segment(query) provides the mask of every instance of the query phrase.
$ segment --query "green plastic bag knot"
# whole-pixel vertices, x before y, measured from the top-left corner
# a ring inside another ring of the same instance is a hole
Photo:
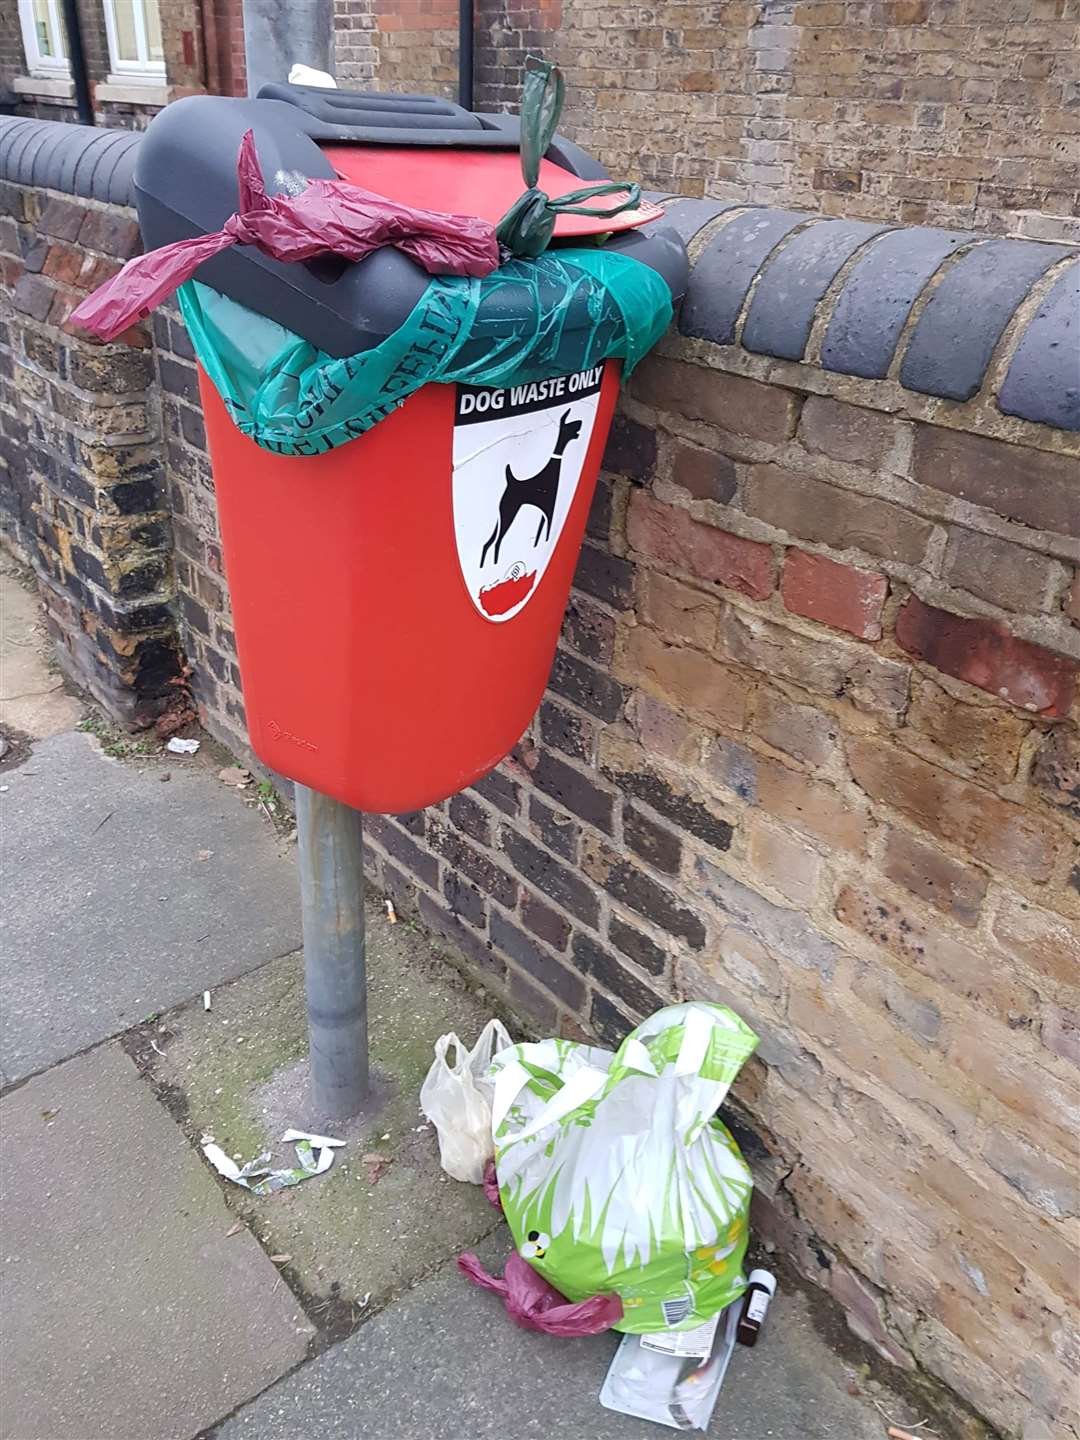
[[[605,182],[575,190],[553,200],[538,187],[540,162],[554,136],[564,99],[564,82],[558,66],[530,56],[524,82],[521,115],[520,154],[526,189],[500,220],[496,231],[498,242],[517,258],[534,258],[543,253],[550,243],[558,214],[574,214],[597,218],[612,216],[638,206],[640,199],[640,186],[635,183],[628,187],[618,182]],[[603,196],[626,192],[626,199],[613,207],[591,207],[584,202]]]

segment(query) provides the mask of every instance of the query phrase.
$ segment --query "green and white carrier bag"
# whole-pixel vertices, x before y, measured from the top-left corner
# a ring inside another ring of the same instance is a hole
[[[516,1045],[494,1057],[493,1129],[500,1196],[516,1246],[533,1267],[572,1302],[615,1291],[623,1300],[624,1318],[616,1328],[631,1334],[694,1328],[722,1310],[746,1288],[742,1265],[747,1244],[751,1175],[732,1136],[715,1114],[741,1067],[757,1045],[757,1036],[729,1008],[693,1001],[660,1010],[627,1036],[617,1053],[562,1040]]]

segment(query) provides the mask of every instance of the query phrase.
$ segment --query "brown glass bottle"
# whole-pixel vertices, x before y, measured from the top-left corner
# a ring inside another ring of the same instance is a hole
[[[757,1342],[768,1307],[776,1288],[776,1280],[772,1273],[762,1269],[756,1269],[750,1272],[742,1311],[737,1325],[736,1338],[741,1344],[753,1347]]]

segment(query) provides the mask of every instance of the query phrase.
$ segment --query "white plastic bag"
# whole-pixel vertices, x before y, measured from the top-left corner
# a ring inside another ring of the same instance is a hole
[[[323,88],[337,88],[336,79],[329,73],[308,66],[298,61],[291,66],[288,76],[289,84]]]
[[[492,1019],[485,1027],[471,1051],[465,1051],[455,1032],[442,1036],[435,1044],[435,1059],[419,1093],[421,1109],[437,1130],[442,1168],[454,1179],[478,1184],[482,1182],[485,1165],[494,1155],[491,1118],[492,1112],[493,1084],[485,1076],[495,1054],[514,1043],[500,1020]],[[452,1049],[454,1056],[453,1064],[448,1057]]]

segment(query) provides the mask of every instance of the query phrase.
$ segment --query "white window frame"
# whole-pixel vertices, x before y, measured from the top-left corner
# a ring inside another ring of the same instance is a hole
[[[159,84],[167,77],[164,60],[156,61],[149,58],[149,47],[145,0],[132,0],[136,42],[139,58],[135,60],[124,60],[119,58],[119,46],[115,7],[115,0],[103,0],[103,5],[110,62],[109,82],[120,83],[127,81]],[[49,0],[50,6],[56,0]]]
[[[47,22],[56,54],[51,56],[40,53],[32,0],[19,0],[18,7],[27,71],[33,76],[51,79],[69,78],[70,68],[61,18],[59,0],[47,0]]]

